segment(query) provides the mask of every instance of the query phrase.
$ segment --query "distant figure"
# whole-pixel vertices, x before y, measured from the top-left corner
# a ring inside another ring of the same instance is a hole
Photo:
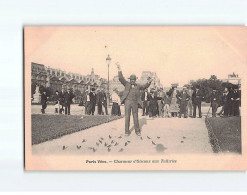
[[[60,91],[56,90],[54,98],[55,102],[55,113],[58,113],[60,109],[60,97],[59,92]]]
[[[188,107],[188,111],[189,117],[192,117],[193,116],[192,111],[193,111],[192,98],[193,91],[190,85],[189,84],[187,92],[190,98],[188,102],[188,106],[186,107]]]
[[[138,116],[138,106],[142,107],[142,104],[140,94],[140,90],[143,90],[149,87],[152,81],[153,80],[148,79],[148,82],[144,85],[140,85],[136,84],[136,79],[138,78],[134,75],[131,75],[129,79],[131,80],[129,82],[124,79],[121,69],[119,64],[117,64],[119,80],[124,86],[125,87],[122,98],[121,99],[121,103],[124,103],[125,107],[125,135],[128,136],[129,136],[131,132],[129,131],[130,119],[131,111],[132,109],[132,113],[134,122],[135,131],[138,136],[141,136],[141,133],[139,125]]]
[[[163,107],[164,111],[164,117],[171,117],[170,110],[170,99],[167,92],[166,94],[165,92],[163,100],[164,108]]]
[[[90,98],[88,89],[86,90],[85,91],[85,92],[83,96],[83,103],[85,107],[85,115],[89,115],[91,111]]]
[[[64,111],[65,106],[66,108],[65,97],[65,93],[66,93],[64,89],[62,88],[60,95],[60,107],[59,114],[62,114]]]
[[[190,98],[186,90],[186,88],[184,85],[182,92],[180,93],[178,93],[177,98],[179,99],[180,105],[180,110],[179,117],[180,119],[183,113],[184,117],[184,118],[188,118],[187,108],[188,102],[190,99]]]
[[[230,106],[229,108],[230,103],[231,99],[230,101],[230,97],[229,93],[228,88],[225,88],[222,95],[220,99],[220,104],[222,105],[222,109],[221,110],[218,114],[218,115],[222,115],[222,114],[226,117],[228,117],[229,113]]]
[[[69,92],[66,92],[64,96],[65,102],[65,115],[70,115],[70,109],[72,102],[72,100],[75,96],[71,90],[70,88],[68,91]]]
[[[173,117],[177,117],[178,111],[179,113],[179,108],[178,104],[177,95],[178,91],[174,88],[176,87],[172,87],[172,88],[169,92],[169,94],[171,99],[170,108],[171,116]]]
[[[103,101],[102,105],[104,106],[105,110],[105,114],[108,115],[107,101],[107,97],[105,92],[103,88],[102,88],[101,92],[102,92],[103,97],[102,101],[103,99],[102,103]],[[104,113],[103,112],[103,114],[104,114]]]
[[[141,101],[142,99],[143,105],[143,112],[142,116],[147,115],[148,115],[149,111],[149,101],[150,95],[148,91],[148,89],[145,89],[143,93],[142,94]]]
[[[121,116],[121,112],[120,108],[121,102],[120,98],[117,93],[117,89],[114,89],[112,95],[112,101],[113,105],[112,106],[111,115]]]
[[[210,100],[211,101],[212,111],[212,117],[216,117],[217,108],[219,107],[219,103],[220,99],[216,91],[216,88],[213,88],[213,89]]]
[[[165,93],[163,92],[163,88],[160,88],[157,95],[158,107],[158,116],[160,117],[164,117],[164,113],[163,106],[164,108],[163,101]]]
[[[156,94],[155,96],[155,91],[156,90],[152,89],[150,91],[150,96],[149,101],[150,99],[149,108],[149,117],[156,117],[158,113],[158,100]]]
[[[203,94],[198,84],[196,87],[196,91],[195,89],[192,95],[193,112],[193,118],[196,118],[196,110],[198,107],[199,114],[199,118],[202,118],[201,109],[201,103],[203,98]]]
[[[45,110],[47,106],[47,98],[46,91],[43,91],[42,95],[41,96],[41,103],[42,107],[41,112],[43,114],[45,114]]]
[[[239,110],[240,104],[240,100],[241,96],[238,86],[235,86],[233,87],[234,89],[231,95],[232,105],[232,115],[235,116],[240,116],[240,108]]]
[[[89,93],[90,101],[90,111],[89,115],[92,115],[90,114],[94,115],[96,103],[96,97],[95,88],[92,88],[91,92]]]
[[[96,102],[98,106],[98,115],[103,115],[102,106],[104,103],[103,95],[101,87],[96,95]]]

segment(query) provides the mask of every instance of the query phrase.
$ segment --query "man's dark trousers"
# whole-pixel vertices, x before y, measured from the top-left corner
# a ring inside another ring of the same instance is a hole
[[[133,118],[135,131],[137,133],[141,132],[140,131],[138,117],[138,103],[137,101],[129,100],[125,100],[125,132],[126,134],[130,134],[129,128],[130,124],[130,121],[131,109],[132,111]]]
[[[100,102],[98,102],[98,115],[103,115],[102,108],[102,103]]]
[[[193,116],[195,119],[196,115],[196,109],[198,106],[199,114],[200,119],[202,117],[201,112],[201,102],[197,102],[199,103],[194,103],[193,106]]]
[[[213,101],[211,107],[212,105],[212,117],[216,117],[217,107],[218,109],[218,103],[215,101]]]
[[[68,103],[67,104],[65,107],[65,116],[66,114],[70,115],[70,105],[72,104]]]
[[[143,115],[148,115],[148,101],[143,101]]]

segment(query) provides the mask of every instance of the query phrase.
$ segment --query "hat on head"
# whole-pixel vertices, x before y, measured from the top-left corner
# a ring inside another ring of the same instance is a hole
[[[132,74],[129,78],[131,80],[137,80],[137,79],[136,75]]]

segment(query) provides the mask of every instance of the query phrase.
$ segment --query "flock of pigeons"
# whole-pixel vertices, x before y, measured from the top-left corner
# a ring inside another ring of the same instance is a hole
[[[92,150],[90,151],[95,152],[100,148],[98,147],[103,147],[109,152],[111,152],[114,147],[122,145],[122,146],[118,152],[123,152],[126,148],[126,147],[132,142],[128,140],[123,142],[125,143],[123,145],[121,139],[123,138],[121,135],[117,137],[116,135],[115,138],[116,138],[114,141],[113,136],[109,135],[108,138],[106,138],[100,137],[96,142],[94,146],[87,147],[87,149]],[[151,142],[149,143],[155,146],[157,152],[164,152],[167,148],[162,145],[164,144],[159,144],[155,143],[153,139],[151,137],[147,136],[145,137],[141,136],[140,139],[141,141],[145,139],[146,139]],[[76,145],[76,146],[79,151],[82,147],[82,145]],[[82,144],[88,141],[86,139],[82,139]],[[64,145],[63,146],[63,150],[65,150],[69,147]],[[157,138],[156,141],[157,141],[162,137],[158,136],[155,138]],[[185,137],[182,138],[185,139]],[[183,143],[183,141],[180,142]]]

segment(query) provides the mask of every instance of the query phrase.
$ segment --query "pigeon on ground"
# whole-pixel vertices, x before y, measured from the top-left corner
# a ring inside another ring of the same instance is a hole
[[[93,152],[97,151],[95,150],[97,149],[93,148]]]
[[[63,150],[64,150],[68,147],[65,146],[63,146]]]
[[[120,139],[123,137],[121,136],[117,137]]]
[[[108,148],[108,152],[112,151],[110,150],[112,149]]]
[[[155,145],[157,145],[153,142],[152,140],[152,144]]]
[[[82,142],[83,143],[87,141],[86,139],[83,139]]]
[[[82,146],[78,146],[77,144],[77,149],[80,149],[81,147]]]
[[[111,147],[110,143],[107,147],[109,147],[107,148]]]
[[[96,145],[99,146],[99,144],[100,143],[96,142]]]
[[[100,137],[101,140],[104,140],[104,138]]]
[[[102,141],[100,140],[99,141],[102,145]]]
[[[129,139],[127,142],[130,143]]]
[[[125,149],[122,148],[118,151],[121,152]]]
[[[186,139],[185,135],[184,137],[183,135],[183,139]]]
[[[128,142],[125,142],[125,146],[129,145],[128,144]]]
[[[184,141],[181,141],[181,143],[184,143]]]
[[[118,145],[117,141],[114,146],[117,146]]]
[[[112,138],[109,134],[109,138],[111,139]]]
[[[159,138],[161,137],[157,136],[158,139],[161,139]]]
[[[144,140],[142,139],[144,138],[140,137],[141,140]]]
[[[113,145],[114,141],[114,140],[112,140],[111,142]]]
[[[152,139],[148,136],[147,137],[148,139]]]

